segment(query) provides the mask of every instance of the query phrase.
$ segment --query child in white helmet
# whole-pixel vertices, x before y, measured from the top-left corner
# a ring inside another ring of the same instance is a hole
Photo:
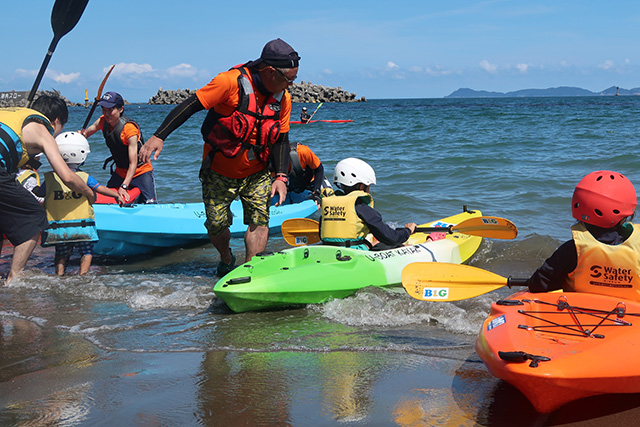
[[[61,180],[54,171],[44,173],[45,182],[39,193],[44,195],[44,206],[46,210],[49,227],[43,234],[42,241],[43,246],[55,245],[55,267],[57,275],[62,276],[65,272],[67,263],[74,249],[77,248],[81,256],[79,275],[83,275],[88,272],[92,262],[93,248],[94,243],[98,238],[93,209],[87,197],[72,191]],[[121,204],[125,202],[117,192],[99,184],[97,180],[79,169],[86,159],[90,151],[89,145],[85,137],[76,132],[65,132],[55,137],[60,153],[70,169],[76,173],[94,192],[113,197]]]
[[[370,243],[365,238],[370,232],[380,243],[372,249],[385,249],[401,246],[416,229],[416,223],[410,223],[400,228],[392,228],[383,222],[381,214],[373,208],[373,199],[369,193],[370,185],[376,184],[376,177],[374,171],[368,163],[356,158],[348,158],[341,161],[336,165],[333,182],[340,189],[332,196],[322,198],[320,235],[324,244],[334,245],[366,250],[371,248]]]

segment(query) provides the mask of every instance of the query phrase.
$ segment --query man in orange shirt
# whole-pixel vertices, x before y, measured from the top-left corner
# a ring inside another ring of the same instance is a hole
[[[287,190],[286,186],[289,163],[289,142],[288,137],[291,108],[291,97],[287,89],[296,80],[300,57],[292,47],[281,39],[275,39],[265,45],[259,58],[219,74],[208,84],[173,109],[154,134],[140,150],[140,159],[147,162],[155,151],[154,159],[158,159],[165,139],[195,113],[204,109],[209,110],[201,129],[204,141],[203,160],[200,175],[207,218],[205,223],[210,240],[221,256],[216,273],[221,278],[235,267],[235,258],[230,249],[231,202],[239,197],[243,203],[244,222],[248,227],[245,235],[246,261],[266,248],[268,238],[269,206],[270,198],[277,193],[280,200],[285,200]],[[274,166],[277,178],[272,182],[267,165],[270,160]]]
[[[156,190],[152,164],[148,161],[144,162],[138,162],[138,151],[144,142],[140,129],[137,123],[124,115],[124,100],[120,94],[111,91],[104,94],[99,103],[104,114],[85,130],[78,132],[87,138],[101,130],[116,166],[115,170],[107,183],[108,188],[117,188],[119,194],[123,199],[128,200],[128,188],[133,187],[140,188],[140,194],[136,203],[157,203]]]

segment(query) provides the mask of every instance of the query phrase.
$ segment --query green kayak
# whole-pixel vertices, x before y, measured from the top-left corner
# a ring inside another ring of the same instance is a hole
[[[401,271],[408,263],[429,261],[433,262],[464,263],[475,253],[483,238],[457,233],[448,234],[445,238],[433,241],[424,233],[415,233],[404,247],[380,251],[366,251],[326,245],[314,245],[297,247],[273,253],[264,253],[257,255],[222,278],[214,286],[214,294],[236,312],[273,309],[287,306],[325,302],[332,299],[348,297],[360,289],[369,286],[396,286],[401,284]],[[447,227],[481,215],[480,211],[466,211],[459,214],[421,225],[427,227]]]

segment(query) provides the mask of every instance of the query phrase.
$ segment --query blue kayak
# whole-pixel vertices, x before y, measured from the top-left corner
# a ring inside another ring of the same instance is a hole
[[[206,216],[203,202],[193,203],[150,204],[121,207],[115,204],[94,204],[95,220],[98,231],[99,240],[94,247],[94,254],[120,257],[151,253],[163,249],[195,246],[209,241],[204,223]],[[312,199],[297,203],[270,207],[270,233],[278,233],[283,221],[292,218],[301,218],[310,217],[319,209]],[[233,237],[243,237],[247,227],[243,223],[242,204],[237,200],[232,203],[233,222],[230,230]]]

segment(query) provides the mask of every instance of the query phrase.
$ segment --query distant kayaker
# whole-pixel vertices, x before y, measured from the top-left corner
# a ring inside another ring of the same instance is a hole
[[[315,200],[319,203],[320,199],[320,193],[322,188],[331,188],[331,184],[324,175],[324,167],[316,154],[306,145],[295,142],[290,142],[290,168],[288,176],[287,194],[286,203],[298,203],[311,198]]]
[[[221,255],[216,274],[220,277],[225,275],[235,267],[235,259],[229,245],[231,235],[229,229],[233,219],[230,208],[231,202],[238,197],[242,200],[244,211],[244,222],[248,227],[245,237],[246,261],[250,260],[254,255],[267,249],[270,198],[278,193],[279,199],[276,206],[286,199],[289,161],[289,124],[291,112],[291,96],[287,90],[297,77],[300,56],[291,46],[281,39],[274,39],[265,45],[259,58],[219,74],[209,83],[172,110],[155,133],[141,149],[140,156],[143,161],[148,161],[154,151],[156,160],[162,150],[164,140],[190,117],[203,109],[209,110],[201,129],[204,141],[203,159],[200,175],[207,218],[205,223],[210,240]],[[267,164],[271,160],[277,177],[272,181]]]
[[[89,272],[92,260],[94,242],[98,240],[97,231],[93,209],[86,196],[77,194],[67,187],[55,172],[46,172],[44,185],[40,188],[41,194],[45,198],[44,205],[46,210],[49,227],[43,234],[42,243],[44,247],[55,245],[55,271],[58,276],[64,275],[68,261],[74,249],[77,249],[81,256],[79,274],[83,275]],[[123,197],[117,192],[100,184],[95,178],[79,169],[84,163],[91,149],[85,137],[78,132],[66,132],[56,136],[56,141],[60,154],[70,169],[86,183],[91,189],[97,193],[112,197],[120,204],[128,202],[128,194]]]
[[[617,172],[604,170],[589,173],[577,185],[572,196],[572,215],[578,222],[571,227],[573,238],[560,246],[528,280],[528,284],[530,292],[547,292],[559,289],[615,296],[640,302],[640,232],[637,225],[626,222],[633,217],[637,202],[636,191],[629,179]]]
[[[50,165],[64,183],[76,193],[85,196],[91,204],[95,201],[95,194],[78,176],[69,169],[59,152],[54,136],[61,132],[68,119],[68,109],[63,99],[57,96],[43,95],[37,98],[31,108],[0,108],[0,235],[4,234],[14,246],[11,268],[6,279],[6,284],[22,272],[39,239],[41,231],[47,228],[48,224],[44,208],[29,192],[15,180],[16,171],[27,162],[30,157],[40,153],[44,153]]]
[[[112,156],[105,161],[105,168],[108,161],[113,160],[115,164],[111,177],[107,183],[107,187],[118,189],[118,193],[124,198],[129,188],[135,187],[140,190],[140,195],[135,202],[140,204],[157,203],[155,180],[153,173],[153,168],[150,162],[139,162],[138,157],[139,149],[145,143],[138,124],[124,115],[124,100],[120,94],[111,91],[104,94],[99,103],[102,108],[103,115],[81,133],[87,138],[101,130]]]
[[[302,110],[300,116],[300,120],[302,124],[305,124],[309,121],[311,116],[308,114],[307,107],[302,107]]]
[[[333,182],[338,188],[334,196],[322,197],[320,231],[320,236],[324,244],[349,247],[357,249],[369,249],[378,250],[399,247],[414,233],[417,226],[415,223],[409,223],[400,228],[392,228],[383,222],[381,214],[373,208],[373,200],[369,192],[370,186],[376,184],[376,177],[374,171],[368,163],[356,158],[348,158],[341,161],[336,165]],[[366,238],[370,232],[380,243],[372,247],[371,243]]]

